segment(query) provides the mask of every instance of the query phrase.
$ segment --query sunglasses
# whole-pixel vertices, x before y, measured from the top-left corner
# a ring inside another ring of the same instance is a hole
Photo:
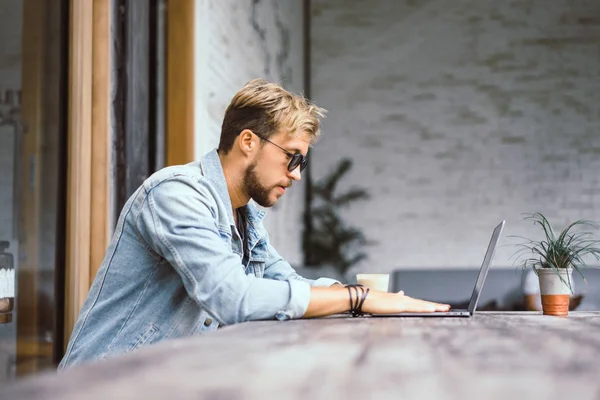
[[[308,162],[307,158],[301,154],[295,154],[288,151],[270,140],[258,135],[257,136],[261,139],[266,141],[277,147],[283,151],[291,159],[287,167],[288,171],[291,172],[295,170],[299,165],[301,173],[307,166]]]

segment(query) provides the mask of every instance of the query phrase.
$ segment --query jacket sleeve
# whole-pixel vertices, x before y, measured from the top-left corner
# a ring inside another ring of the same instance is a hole
[[[310,286],[308,282],[297,279],[276,280],[259,278],[245,274],[240,258],[228,248],[225,235],[231,235],[226,229],[219,229],[216,216],[216,205],[208,185],[183,175],[168,179],[146,191],[146,201],[136,222],[139,233],[152,249],[167,260],[180,276],[188,295],[222,324],[232,324],[250,320],[271,319],[276,318],[281,320],[303,317],[310,300]]]

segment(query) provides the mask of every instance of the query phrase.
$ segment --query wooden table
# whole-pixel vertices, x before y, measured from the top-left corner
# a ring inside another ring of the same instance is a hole
[[[227,327],[203,336],[165,342],[127,355],[72,369],[59,374],[52,373],[22,380],[0,391],[1,399],[165,399],[366,399],[541,399],[580,400],[600,398],[600,312],[574,313],[566,319],[544,316],[537,313],[479,313],[470,319],[446,318],[332,318],[281,322],[269,321],[248,323]]]

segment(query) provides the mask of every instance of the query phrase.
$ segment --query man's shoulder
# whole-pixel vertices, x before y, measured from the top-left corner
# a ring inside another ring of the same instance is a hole
[[[191,163],[186,165],[169,166],[158,171],[152,175],[143,183],[146,193],[154,193],[155,198],[163,198],[166,200],[181,196],[190,196],[197,197],[207,204],[214,205],[221,196],[211,180],[203,173],[200,163]]]
[[[213,215],[221,214],[225,215],[228,208],[224,197],[228,195],[225,188],[224,193],[209,175],[206,174],[200,161],[183,165],[170,166],[157,171],[146,180],[143,185],[146,193],[148,194],[152,193],[154,201],[158,206],[165,206],[175,210],[176,203],[198,201],[207,206]]]
[[[203,180],[204,176],[201,166],[199,162],[195,162],[191,164],[170,166],[163,168],[152,174],[144,183],[145,189],[150,190],[160,185],[166,181],[186,181],[191,180],[195,182],[199,182]]]

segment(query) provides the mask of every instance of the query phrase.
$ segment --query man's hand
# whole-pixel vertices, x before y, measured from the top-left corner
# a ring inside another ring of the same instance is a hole
[[[373,314],[383,314],[407,312],[443,312],[450,310],[450,305],[426,301],[417,299],[404,295],[403,291],[396,293],[391,293],[374,291],[370,291],[368,296],[363,304],[362,311]]]

